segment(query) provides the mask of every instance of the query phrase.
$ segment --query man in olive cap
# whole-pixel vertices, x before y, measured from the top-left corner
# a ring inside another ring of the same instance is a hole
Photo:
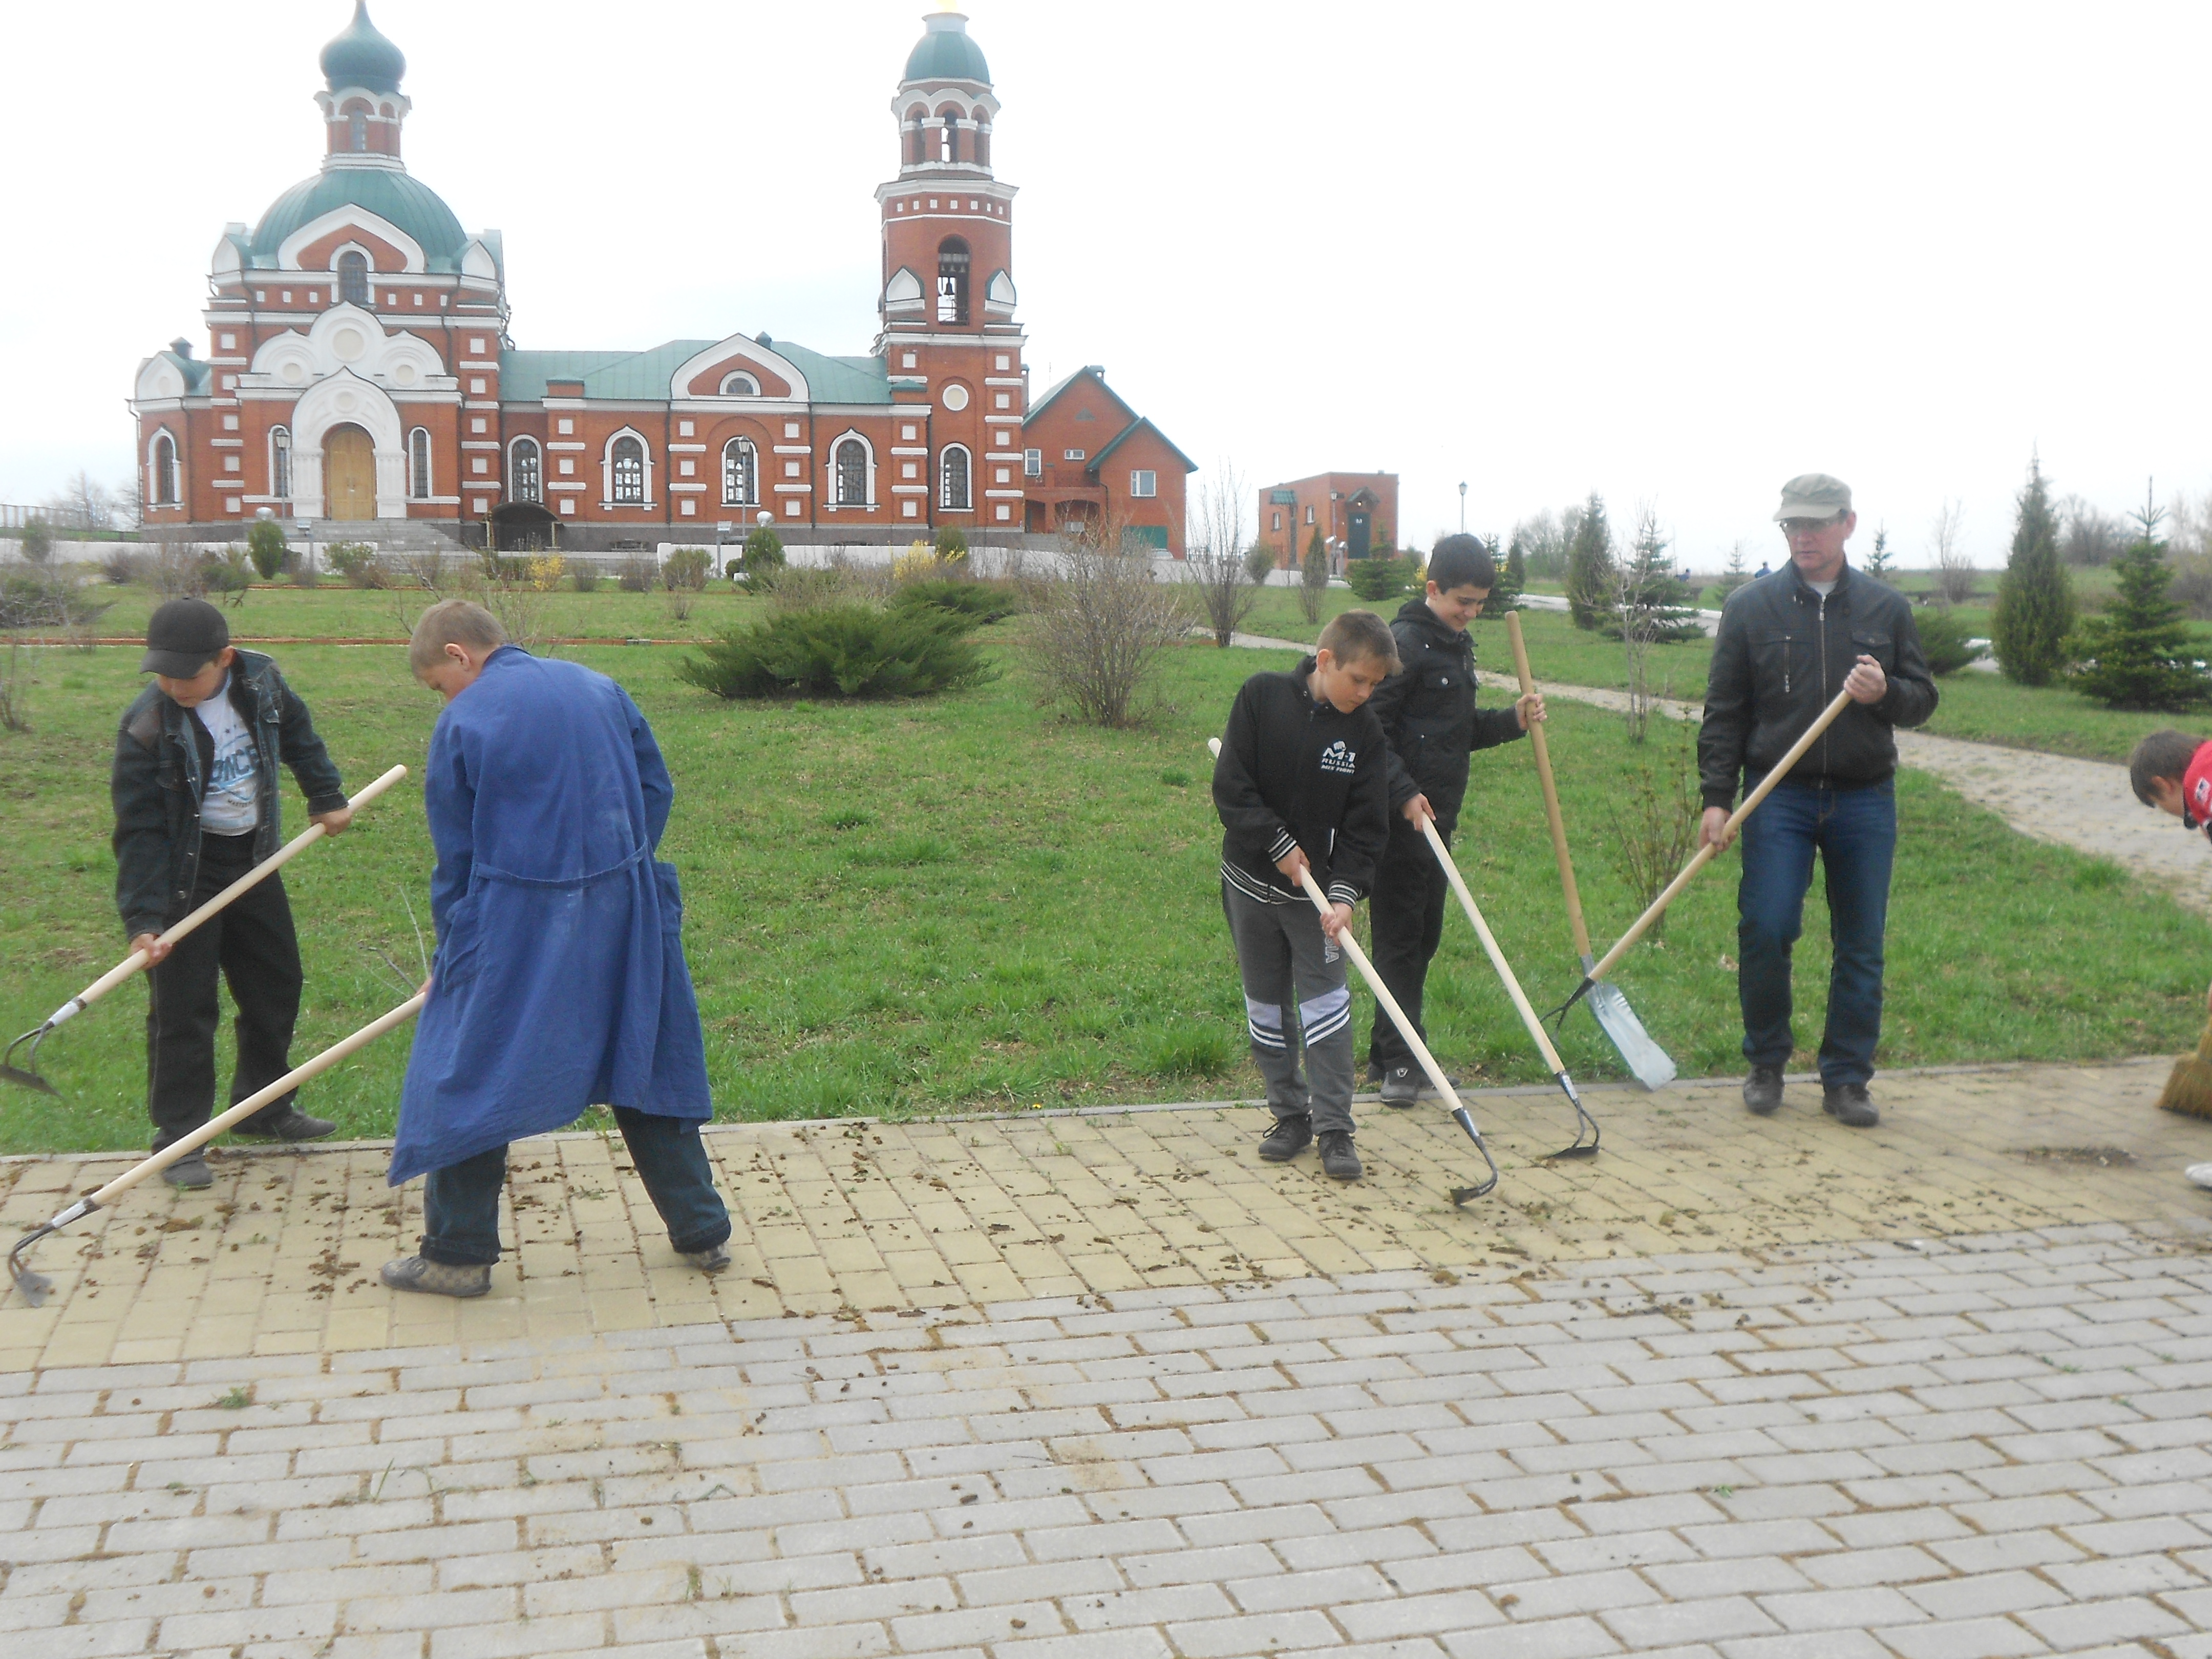
[[[1739,890],[1739,988],[1750,1073],[1742,1091],[1748,1109],[1767,1116],[1783,1103],[1783,1069],[1795,1050],[1790,963],[1817,850],[1825,872],[1834,957],[1820,1061],[1826,1111],[1848,1127],[1873,1127],[1880,1117],[1868,1091],[1880,1032],[1886,914],[1896,836],[1894,729],[1923,724],[1938,702],[1907,600],[1893,590],[1848,567],[1844,548],[1857,524],[1848,485],[1818,472],[1790,479],[1775,514],[1790,550],[1788,568],[1741,586],[1728,599],[1716,640],[1698,747],[1703,802],[1700,843],[1719,842],[1740,791],[1753,789],[1841,690],[1852,702],[1742,826],[1742,872]]]

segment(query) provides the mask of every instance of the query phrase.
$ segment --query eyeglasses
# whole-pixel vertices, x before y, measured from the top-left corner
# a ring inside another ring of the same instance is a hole
[[[1793,518],[1782,520],[1781,526],[1786,536],[1793,537],[1816,533],[1838,523],[1844,515],[1839,513],[1825,518]]]

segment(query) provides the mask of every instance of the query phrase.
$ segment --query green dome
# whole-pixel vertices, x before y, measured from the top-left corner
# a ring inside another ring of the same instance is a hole
[[[367,16],[365,0],[356,0],[356,14],[349,27],[325,46],[319,61],[331,92],[355,86],[380,93],[395,93],[405,70],[405,58],[396,46],[376,29]]]
[[[926,17],[926,33],[909,55],[903,78],[905,82],[956,80],[990,85],[990,76],[986,59],[979,46],[966,33],[966,17],[956,12],[939,12]]]
[[[253,267],[275,267],[281,246],[295,231],[337,208],[350,204],[368,210],[410,235],[422,246],[429,270],[454,270],[469,239],[452,210],[436,193],[407,173],[390,167],[335,167],[288,190],[271,204],[252,235],[247,263]]]

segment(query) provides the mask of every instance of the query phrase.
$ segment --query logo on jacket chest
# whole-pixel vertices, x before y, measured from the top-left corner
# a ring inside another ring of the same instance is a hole
[[[1340,739],[1334,742],[1322,750],[1319,758],[1320,769],[1325,772],[1349,775],[1355,770],[1356,752],[1349,749],[1343,740]]]

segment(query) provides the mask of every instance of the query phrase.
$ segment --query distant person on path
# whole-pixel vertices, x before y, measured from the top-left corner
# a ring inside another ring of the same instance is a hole
[[[637,1171],[680,1256],[706,1273],[726,1267],[731,1224],[698,1130],[712,1115],[700,1018],[680,940],[681,903],[676,870],[653,859],[670,814],[674,790],[649,726],[627,693],[609,678],[571,663],[538,659],[510,645],[492,614],[465,600],[434,604],[416,623],[408,653],[415,675],[447,700],[432,735],[425,772],[425,805],[437,860],[431,890],[437,941],[432,990],[420,1016],[404,1087],[389,1183],[428,1172],[421,1254],[386,1263],[380,1276],[390,1287],[461,1297],[483,1295],[501,1252],[497,1218],[509,1141],[565,1127],[594,1103],[611,1105]]]
[[[1389,743],[1391,815],[1388,848],[1376,872],[1370,902],[1373,965],[1425,1040],[1422,1011],[1426,970],[1439,945],[1449,889],[1447,877],[1420,827],[1430,817],[1448,847],[1455,830],[1469,780],[1470,753],[1523,737],[1530,720],[1545,718],[1540,692],[1495,709],[1478,709],[1474,642],[1468,629],[1497,581],[1494,558],[1475,536],[1454,533],[1437,541],[1429,560],[1424,596],[1407,601],[1390,624],[1401,667],[1376,691],[1370,703]],[[1378,1004],[1374,1012],[1367,1067],[1385,1105],[1410,1108],[1429,1086],[1403,1035]]]
[[[1739,902],[1739,988],[1749,1071],[1742,1095],[1750,1111],[1767,1116],[1782,1104],[1784,1068],[1794,1051],[1790,964],[1816,850],[1824,867],[1834,957],[1820,1062],[1826,1110],[1847,1127],[1874,1127],[1880,1115],[1868,1092],[1881,1029],[1886,915],[1896,839],[1894,728],[1922,725],[1938,702],[1908,603],[1899,592],[1848,567],[1844,548],[1857,524],[1848,485],[1824,474],[1804,474],[1785,483],[1776,514],[1790,548],[1790,568],[1777,580],[1746,585],[1727,599],[1715,643],[1698,748],[1703,801],[1699,844],[1720,843],[1739,793],[1754,787],[1840,690],[1854,702],[1744,823]]]
[[[1754,580],[1768,576],[1771,573],[1771,566],[1767,562],[1763,561],[1754,574]]]
[[[269,876],[172,948],[157,936],[277,851],[281,839],[278,766],[289,768],[306,796],[310,820],[337,836],[353,817],[339,775],[303,703],[268,656],[233,647],[222,611],[203,599],[181,597],[161,605],[150,617],[141,671],[155,677],[122,716],[111,769],[118,904],[131,947],[149,954],[148,1103],[155,1152],[209,1121],[215,1101],[219,983],[227,983],[235,1008],[236,1050],[229,1100],[234,1105],[285,1074],[304,982],[296,933],[281,872]],[[291,1092],[233,1128],[247,1138],[298,1143],[330,1135],[336,1123],[301,1112]],[[172,1187],[209,1188],[213,1175],[197,1150],[163,1170]]]

